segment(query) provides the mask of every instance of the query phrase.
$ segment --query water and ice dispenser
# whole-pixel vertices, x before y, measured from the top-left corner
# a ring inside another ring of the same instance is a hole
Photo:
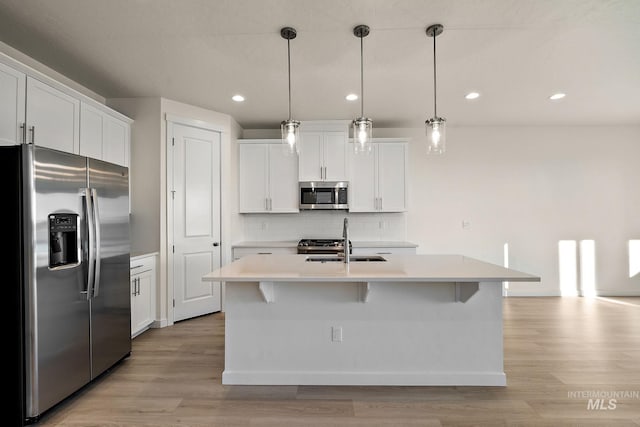
[[[62,213],[58,214],[50,214],[48,218],[49,220],[49,269],[75,266],[80,263],[80,253],[78,245],[79,219],[77,214]]]

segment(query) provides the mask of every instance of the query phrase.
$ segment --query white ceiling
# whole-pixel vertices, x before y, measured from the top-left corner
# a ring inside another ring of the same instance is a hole
[[[287,42],[279,36],[282,26],[295,27],[299,36],[291,41],[292,117],[299,120],[352,119],[360,115],[360,102],[346,102],[344,96],[360,89],[360,40],[352,34],[354,25],[367,24],[372,32],[364,40],[364,111],[377,127],[420,127],[433,113],[433,40],[424,34],[428,24],[443,23],[445,32],[437,38],[438,112],[451,125],[640,124],[640,0],[625,0],[0,0],[0,40],[107,98],[160,96],[228,114],[244,128],[276,128],[287,116]],[[547,97],[558,90],[568,94],[563,101],[550,102]],[[475,101],[465,101],[464,94],[474,89],[483,95]],[[237,92],[247,97],[240,105],[230,100]]]

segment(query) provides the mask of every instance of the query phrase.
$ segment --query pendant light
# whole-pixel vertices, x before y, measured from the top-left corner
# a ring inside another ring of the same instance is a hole
[[[361,103],[361,116],[353,120],[352,124],[353,128],[353,132],[354,148],[356,153],[371,153],[372,124],[372,120],[364,116],[364,104],[363,81],[363,38],[369,34],[370,30],[368,26],[364,25],[359,25],[354,28],[353,32],[356,37],[360,38],[360,42],[361,84],[361,91],[360,95]]]
[[[295,29],[290,27],[285,27],[281,29],[280,33],[283,38],[287,40],[288,72],[288,108],[289,114],[287,120],[281,122],[282,143],[284,154],[293,155],[297,155],[299,152],[299,133],[300,121],[293,120],[291,114],[291,72],[290,49],[290,40],[294,39],[297,34]]]
[[[446,129],[445,125],[446,121],[444,118],[438,117],[437,112],[436,59],[436,37],[443,32],[443,26],[440,24],[436,24],[429,26],[426,30],[427,37],[433,37],[433,62],[434,70],[433,74],[434,88],[434,117],[425,121],[428,147],[428,153],[432,153],[441,154],[445,152],[446,144]]]

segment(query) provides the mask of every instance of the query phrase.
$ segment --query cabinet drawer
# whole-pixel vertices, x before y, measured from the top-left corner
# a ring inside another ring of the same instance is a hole
[[[251,248],[233,248],[233,259],[236,260],[241,258],[247,255],[262,254],[266,255],[279,254],[297,254],[297,247],[253,247]]]
[[[397,254],[416,254],[416,248],[412,247],[360,247],[358,248],[353,248],[352,253],[355,255],[374,255]]]
[[[150,256],[146,257],[143,257],[132,259],[130,263],[130,274],[133,275],[138,274],[152,270],[155,268],[155,256]]]

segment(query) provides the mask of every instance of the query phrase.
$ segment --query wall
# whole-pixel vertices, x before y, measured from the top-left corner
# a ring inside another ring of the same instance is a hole
[[[52,69],[19,51],[8,45],[0,41],[0,54],[3,54],[19,62],[28,68],[32,72],[34,71],[55,80],[60,83],[102,104],[105,104],[105,98]]]
[[[173,298],[173,290],[169,285],[167,274],[168,251],[167,232],[167,193],[166,164],[167,160],[166,117],[171,116],[188,120],[205,122],[221,129],[221,166],[222,204],[223,208],[222,219],[222,263],[227,263],[231,258],[231,235],[242,235],[242,219],[237,213],[238,207],[237,190],[237,168],[230,166],[238,163],[237,145],[235,141],[241,133],[240,127],[231,116],[164,98],[124,98],[122,99],[110,99],[106,102],[113,108],[126,114],[135,120],[132,135],[132,168],[132,195],[137,200],[132,206],[132,248],[138,252],[159,252],[157,300],[156,312],[157,316],[155,327],[172,324],[172,307],[169,303]]]
[[[448,147],[445,156],[428,156],[424,148],[423,130],[380,130],[376,136],[404,136],[412,138],[410,148],[409,211],[407,215],[407,233],[418,245],[418,253],[460,253],[498,264],[503,264],[504,245],[509,244],[509,267],[541,276],[542,283],[509,283],[509,295],[560,295],[559,240],[591,240],[595,241],[595,288],[598,295],[640,295],[640,276],[629,277],[629,239],[640,239],[640,171],[637,160],[640,156],[640,127],[584,127],[469,127],[448,129]],[[588,278],[578,274],[578,286],[585,285]],[[587,266],[586,253],[577,253],[578,259],[582,257]],[[576,271],[576,265],[564,265]],[[463,221],[468,222],[468,228],[463,228]]]
[[[295,214],[244,214],[244,233],[245,239],[234,239],[234,243],[242,240],[259,241],[297,241],[302,238],[341,238],[344,218],[349,217],[350,241],[406,241],[406,213],[351,213],[344,211],[306,211]],[[409,240],[414,242],[414,238]]]
[[[595,292],[600,295],[640,295],[640,275],[630,269],[629,240],[640,239],[640,166],[640,126],[587,127],[568,126],[559,127],[448,127],[448,151],[442,156],[426,155],[424,129],[375,129],[376,137],[410,137],[409,166],[408,212],[404,214],[349,214],[353,240],[408,240],[419,245],[418,253],[458,253],[503,265],[505,245],[508,244],[508,264],[512,268],[541,276],[542,283],[509,283],[508,295],[555,295],[566,294],[584,293],[588,278],[579,268],[580,260],[588,267],[588,259],[584,251],[574,252],[579,263],[562,263],[563,268],[573,271],[576,282],[560,281],[559,241],[575,241],[578,248],[582,240],[593,240],[595,245]],[[296,215],[245,215],[244,238],[251,240],[295,240],[306,236],[321,237],[339,234],[343,214],[335,213],[310,212]],[[279,137],[276,130],[245,130],[242,138]]]
[[[134,119],[131,134],[131,166],[130,170],[131,190],[131,210],[130,221],[131,249],[132,253],[137,254],[156,252],[160,250],[160,206],[161,178],[159,141],[161,141],[161,107],[159,98],[129,98],[127,99],[108,99],[108,105]]]

